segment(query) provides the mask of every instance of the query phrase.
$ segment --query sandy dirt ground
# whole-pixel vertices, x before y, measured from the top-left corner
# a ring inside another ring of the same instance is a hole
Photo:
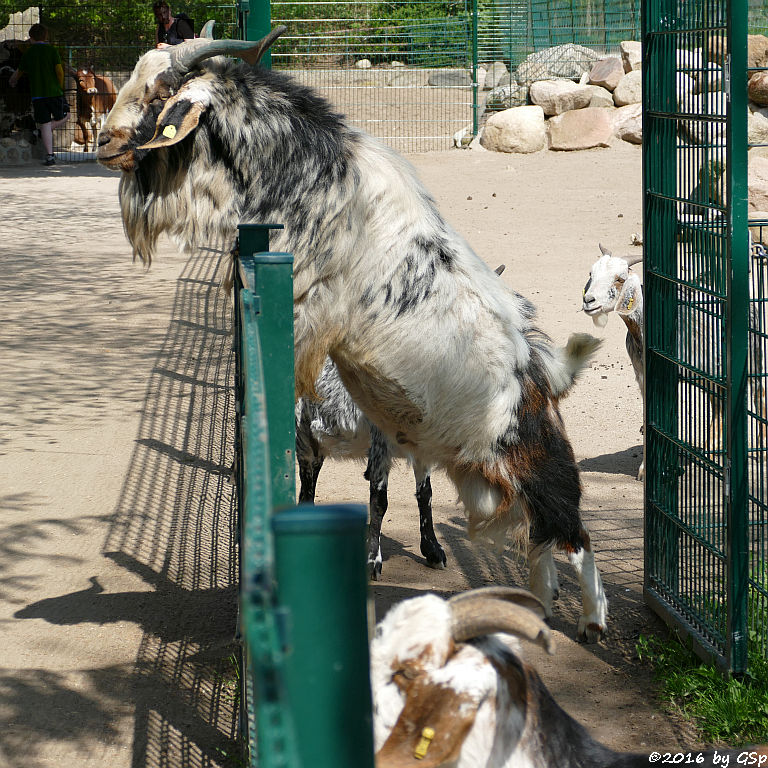
[[[149,271],[133,262],[118,219],[117,176],[89,163],[6,170],[2,174],[0,343],[3,350],[0,403],[3,421],[0,453],[0,766],[11,768],[190,768],[238,764],[231,662],[237,580],[232,531],[232,362],[227,301],[217,285],[220,254],[213,250],[183,256],[166,242]],[[649,671],[634,657],[637,635],[661,626],[642,601],[642,484],[634,480],[641,458],[641,404],[617,317],[601,332],[606,342],[562,407],[583,475],[583,515],[590,528],[611,606],[606,642],[591,647],[572,642],[579,613],[579,591],[567,559],[559,558],[562,589],[554,620],[558,653],[550,658],[528,651],[559,702],[603,741],[620,750],[696,745],[692,736],[654,706]],[[624,144],[583,153],[510,156],[469,150],[416,155],[412,159],[446,216],[491,266],[507,264],[502,279],[538,305],[540,326],[559,344],[573,331],[592,331],[592,322],[580,312],[581,292],[600,242],[620,253],[630,252],[630,236],[641,229],[640,148]],[[463,513],[445,476],[433,477],[435,528],[448,554],[447,570],[429,570],[420,555],[413,478],[405,463],[391,477],[389,510],[384,525],[382,580],[372,586],[379,617],[393,602],[429,589],[444,594],[490,583],[527,584],[527,567],[510,553],[499,555],[470,546]],[[320,477],[318,501],[366,501],[368,493],[360,464],[327,462]]]

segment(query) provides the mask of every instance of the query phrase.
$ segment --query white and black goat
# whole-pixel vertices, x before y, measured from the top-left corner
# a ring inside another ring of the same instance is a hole
[[[591,317],[597,327],[605,327],[610,313],[615,311],[621,318],[627,327],[626,348],[632,364],[638,386],[643,400],[645,396],[644,363],[644,320],[642,278],[630,268],[643,260],[642,255],[625,258],[614,256],[599,243],[602,256],[592,265],[589,278],[584,288],[582,310]],[[638,480],[643,479],[645,472],[645,461],[643,457],[637,476]]]
[[[370,484],[369,500],[368,571],[371,579],[376,580],[381,575],[383,560],[380,543],[382,521],[388,507],[388,481],[393,459],[401,457],[410,458],[408,453],[387,439],[356,405],[347,391],[332,360],[327,358],[315,386],[318,399],[298,398],[296,405],[296,454],[299,467],[300,485],[299,502],[314,503],[317,481],[325,458],[352,459],[367,459],[366,478]],[[429,567],[440,569],[446,566],[446,554],[435,536],[432,513],[432,496],[430,468],[411,458],[416,486],[416,496],[419,513],[420,549]],[[503,273],[505,266],[501,265],[494,270],[498,276]]]
[[[552,651],[550,628],[543,622],[544,608],[532,594],[516,589],[489,587],[462,593],[446,600],[430,594],[406,600],[393,607],[378,625],[371,646],[371,679],[374,707],[374,736],[377,768],[436,768],[440,766],[459,768],[647,768],[649,762],[662,761],[665,749],[643,754],[617,753],[594,740],[584,727],[559,707],[533,667],[525,661],[515,638],[525,639]],[[704,766],[735,764],[737,754],[748,765],[768,765],[767,746],[736,751],[718,749],[694,754],[693,761]],[[683,762],[674,757],[682,752],[677,748],[670,750],[671,762]]]
[[[645,397],[644,338],[644,308],[642,278],[630,268],[643,260],[642,255],[625,258],[614,256],[600,244],[601,257],[592,265],[583,293],[582,309],[598,327],[604,327],[611,312],[615,311],[627,326],[626,345],[643,401]],[[720,314],[714,308],[708,312],[709,321],[700,319],[703,312],[685,314],[680,310],[678,329],[678,354],[689,357],[696,366],[703,367],[706,359],[714,370],[718,370],[722,362],[719,326],[715,319]],[[752,371],[751,382],[753,407],[759,419],[759,431],[764,435],[764,425],[768,412],[762,374],[764,367],[766,332],[768,328],[763,302],[751,301],[749,311],[750,334],[749,347]],[[709,444],[716,447],[721,440],[723,400],[710,395],[711,416]],[[753,281],[757,274],[764,271],[768,256],[764,245],[752,242],[750,234],[749,268]],[[689,287],[681,287],[681,306],[696,304],[696,290]],[[708,275],[700,274],[694,278],[701,286],[710,283]],[[638,472],[638,479],[643,479],[645,472],[644,457]]]
[[[587,334],[575,334],[559,349],[534,325],[534,305],[505,286],[448,224],[406,160],[335,113],[325,99],[281,73],[254,66],[285,28],[280,26],[259,42],[197,39],[166,49],[149,51],[140,58],[98,137],[98,158],[103,165],[123,172],[119,195],[125,232],[139,258],[149,262],[160,234],[167,233],[186,249],[233,243],[239,222],[279,222],[285,227],[273,236],[272,249],[293,253],[296,396],[312,396],[325,359],[330,356],[355,403],[386,436],[416,460],[446,469],[468,514],[470,536],[481,535],[503,546],[507,537],[529,555],[532,586],[550,611],[557,584],[552,547],[567,551],[579,573],[583,606],[576,633],[593,642],[601,637],[606,626],[607,603],[588,534],[580,515],[581,486],[574,456],[559,410],[559,403],[600,342]],[[240,64],[221,54],[244,58]]]

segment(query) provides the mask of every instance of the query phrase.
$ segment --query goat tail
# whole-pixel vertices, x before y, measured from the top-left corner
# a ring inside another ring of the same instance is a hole
[[[568,339],[566,346],[560,350],[564,367],[563,375],[555,385],[553,391],[555,397],[562,397],[570,390],[579,374],[602,344],[602,340],[598,339],[587,333],[574,333]]]

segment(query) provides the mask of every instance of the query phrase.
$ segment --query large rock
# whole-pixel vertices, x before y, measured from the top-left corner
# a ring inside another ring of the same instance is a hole
[[[513,108],[491,115],[486,122],[480,144],[488,150],[512,153],[529,153],[538,151],[545,148],[546,142],[546,126],[543,109],[539,106],[533,105]]]
[[[614,106],[613,96],[611,92],[600,86],[594,85],[587,85],[591,95],[588,107],[608,107],[613,108]]]
[[[529,85],[535,81],[548,79],[563,78],[578,80],[585,72],[589,72],[593,65],[600,57],[593,49],[570,43],[545,49],[531,54],[519,65],[516,75],[517,82],[523,85]]]
[[[492,112],[497,112],[517,106],[524,106],[528,104],[528,88],[514,84],[499,86],[489,93],[485,103],[485,111]]]
[[[639,70],[642,64],[642,44],[637,41],[621,41],[620,48],[621,58],[625,73],[632,71]]]
[[[464,69],[446,69],[433,71],[429,76],[428,81],[428,85],[436,87],[445,87],[468,86],[472,86],[472,78],[469,72]]]
[[[750,100],[761,106],[768,106],[768,72],[755,72],[749,79],[748,84],[748,95]]]
[[[397,73],[392,75],[389,79],[387,85],[395,87],[427,87],[428,73],[422,70],[408,70],[406,71]]]
[[[497,61],[490,64],[486,67],[485,90],[492,90],[500,86],[510,82],[510,74],[504,62]],[[506,79],[506,82],[502,82]]]
[[[684,135],[695,143],[703,144],[718,143],[725,137],[726,126],[725,122],[688,120],[681,122],[681,129]],[[687,107],[692,113],[719,116],[726,116],[726,95],[722,92],[717,92],[688,97]]]
[[[752,68],[768,66],[768,37],[761,35],[748,35],[747,38],[748,47],[747,52],[747,66]],[[722,65],[724,53],[727,51],[727,41],[723,35],[710,35],[708,43],[708,53],[710,59]]]
[[[641,70],[633,70],[626,73],[614,90],[613,95],[614,102],[618,107],[630,104],[642,102],[642,75]]]
[[[748,67],[764,67],[768,66],[768,37],[761,35],[748,35],[748,46],[747,63]]]
[[[600,108],[584,108],[570,111],[554,116],[549,120],[550,136],[550,149],[555,150],[580,150],[598,147],[608,147],[613,134],[613,121],[611,113],[607,110]]]
[[[597,62],[592,68],[589,73],[589,84],[600,86],[612,92],[616,87],[624,75],[624,70],[623,65],[620,59],[616,57],[608,57]]]
[[[29,27],[40,22],[40,18],[39,7],[29,7],[22,11],[9,14],[9,23],[4,28],[0,29],[0,42],[8,40],[26,40],[28,37]]]
[[[549,116],[561,114],[567,111],[588,107],[592,95],[588,87],[576,84],[569,80],[545,80],[532,83],[529,90],[529,97],[532,103],[541,106],[545,115]]]
[[[642,144],[642,104],[637,103],[617,108],[614,113],[614,131],[616,136],[621,139],[630,143],[637,144]]]
[[[768,107],[761,107],[755,104],[750,104],[750,108],[748,114],[748,142],[751,144],[768,144]]]
[[[749,212],[768,210],[768,158],[760,157],[750,157],[750,161],[748,167],[748,206]]]

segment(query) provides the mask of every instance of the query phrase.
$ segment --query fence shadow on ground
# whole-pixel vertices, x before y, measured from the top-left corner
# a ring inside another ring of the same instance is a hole
[[[205,768],[210,765],[239,765],[237,734],[237,680],[233,661],[237,590],[237,568],[234,526],[235,505],[229,470],[233,460],[234,401],[234,359],[232,351],[230,302],[218,283],[228,252],[212,248],[192,255],[178,280],[169,329],[149,380],[135,448],[104,548],[105,556],[142,577],[155,591],[145,594],[140,616],[134,616],[145,632],[136,662],[133,768]],[[119,613],[132,610],[130,595],[112,595],[102,609]]]

